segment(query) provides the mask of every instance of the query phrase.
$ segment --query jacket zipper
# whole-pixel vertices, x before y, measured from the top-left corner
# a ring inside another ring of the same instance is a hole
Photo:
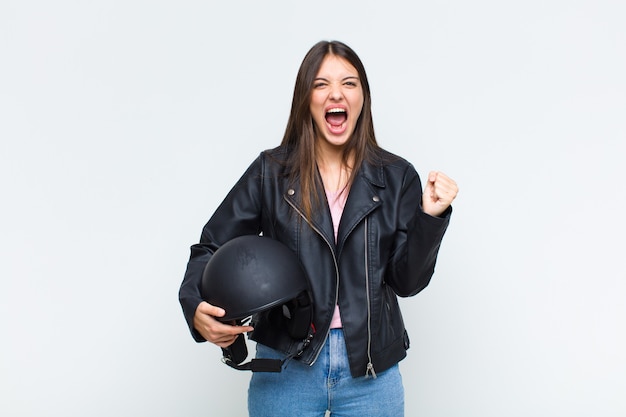
[[[331,244],[316,226],[309,222],[306,217],[289,199],[285,198],[287,202],[302,218],[326,243],[330,250],[334,261],[337,283],[335,291],[335,306],[338,302],[338,296],[339,280],[340,278],[338,264],[336,257]],[[317,360],[321,352],[322,348],[324,344],[322,343],[315,353],[313,360],[309,366],[313,366]],[[324,339],[325,342],[330,332],[330,327],[326,332]]]
[[[368,218],[365,216],[364,223],[364,244],[365,276],[366,290],[367,312],[367,330],[368,334],[367,339],[367,349],[368,363],[366,369],[366,376],[370,375],[375,379],[377,376],[372,362],[371,353],[371,310],[370,293],[368,260],[368,253],[369,247],[367,238],[368,230]],[[337,280],[335,295],[335,306],[338,302],[338,296],[339,280],[340,278],[337,259],[330,243],[316,226],[309,222],[303,214],[292,202],[285,198],[287,202],[320,237],[325,241],[331,252],[334,262]],[[321,351],[321,347],[316,350],[313,360],[309,366],[313,366],[317,360]],[[325,341],[330,331],[330,327],[326,332],[324,339]]]
[[[374,369],[371,356],[371,309],[370,296],[368,251],[369,250],[368,241],[368,219],[366,216],[364,222],[365,229],[364,236],[364,242],[365,254],[364,258],[365,262],[365,277],[366,289],[367,311],[367,329],[368,333],[367,338],[367,348],[368,362],[366,370],[366,376],[371,375],[375,379],[377,376]]]

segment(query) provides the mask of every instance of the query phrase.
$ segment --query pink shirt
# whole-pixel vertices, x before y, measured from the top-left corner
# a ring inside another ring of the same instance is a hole
[[[326,189],[326,194],[331,214],[334,230],[335,242],[337,239],[338,229],[340,221],[346,201],[348,192],[345,189],[344,192],[336,191],[338,192],[331,192]],[[331,329],[336,328],[341,328],[342,326],[339,308],[336,304],[330,327]]]

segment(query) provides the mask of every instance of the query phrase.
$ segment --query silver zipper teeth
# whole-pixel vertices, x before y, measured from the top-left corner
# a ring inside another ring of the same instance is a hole
[[[335,306],[338,302],[339,272],[338,263],[331,244],[325,237],[320,230],[307,220],[306,216],[293,204],[284,196],[285,201],[300,215],[303,219],[325,242],[328,246],[331,252],[334,262],[337,280],[335,299]],[[313,366],[317,360],[322,350],[323,344],[321,344],[314,356],[313,360],[309,366]],[[326,340],[330,331],[330,327],[325,334],[324,341]]]
[[[366,370],[366,376],[371,375],[374,379],[377,377],[372,363],[371,354],[371,312],[369,280],[368,255],[368,243],[367,239],[368,227],[368,219],[369,218],[365,217],[365,230],[364,235],[365,251],[365,276],[366,288],[367,310],[367,321],[368,337],[367,348],[368,362]]]

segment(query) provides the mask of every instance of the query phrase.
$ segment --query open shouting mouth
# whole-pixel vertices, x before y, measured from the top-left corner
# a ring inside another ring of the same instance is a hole
[[[336,134],[340,134],[344,132],[346,128],[346,122],[348,117],[347,110],[341,107],[332,107],[327,110],[325,114],[325,119],[327,123],[329,129],[332,133]]]

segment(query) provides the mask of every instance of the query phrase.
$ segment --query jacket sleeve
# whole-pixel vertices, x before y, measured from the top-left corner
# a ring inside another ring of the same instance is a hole
[[[442,240],[449,223],[452,210],[451,206],[439,217],[433,217],[423,212],[421,202],[423,192],[420,179],[413,166],[409,165],[405,173],[404,182],[398,208],[398,226],[396,242],[396,248],[387,272],[386,281],[398,296],[404,297],[413,296],[425,288],[429,283],[434,271],[438,253]]]
[[[261,154],[250,166],[230,191],[203,228],[199,242],[191,246],[191,252],[184,277],[179,292],[179,300],[186,320],[193,337],[198,343],[206,340],[193,328],[193,318],[198,305],[203,301],[200,292],[200,286],[204,269],[213,254],[221,245],[238,236],[245,235],[259,234],[261,221],[261,193],[263,177],[263,154]]]

